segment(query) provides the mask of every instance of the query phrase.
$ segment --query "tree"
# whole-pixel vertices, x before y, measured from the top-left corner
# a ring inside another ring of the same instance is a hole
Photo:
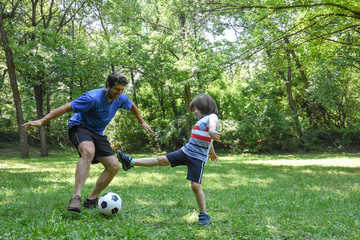
[[[15,14],[18,4],[12,6],[12,10],[10,14],[7,14],[4,10],[2,1],[0,3],[0,27],[1,39],[4,50],[6,55],[6,59],[11,86],[12,91],[16,110],[16,117],[19,131],[20,149],[20,154],[21,158],[28,158],[28,151],[27,138],[25,130],[22,126],[24,123],[22,108],[21,100],[18,88],[16,76],[15,67],[13,56],[13,52],[10,45],[7,34],[4,27],[4,19],[13,18]]]

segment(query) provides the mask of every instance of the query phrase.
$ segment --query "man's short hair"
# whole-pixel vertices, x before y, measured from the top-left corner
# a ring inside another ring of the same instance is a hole
[[[125,75],[121,74],[123,73],[117,72],[112,72],[108,77],[107,82],[109,87],[112,88],[115,84],[116,83],[123,84],[121,85],[126,86],[128,83],[126,79]]]

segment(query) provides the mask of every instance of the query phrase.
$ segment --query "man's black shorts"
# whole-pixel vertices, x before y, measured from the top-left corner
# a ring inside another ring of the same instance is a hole
[[[93,161],[92,159],[92,164],[95,164],[100,162],[96,159],[99,157],[105,157],[109,156],[114,155],[114,152],[106,136],[101,135],[87,128],[82,124],[78,125],[76,125],[71,128],[68,133],[71,142],[75,147],[77,151],[81,142],[86,141],[90,141],[94,143],[95,147],[95,155]],[[81,157],[80,153],[79,154]]]
[[[202,161],[188,156],[180,149],[180,150],[175,151],[168,154],[166,154],[166,156],[172,167],[178,166],[181,165],[186,165],[188,169],[187,178],[187,180],[194,182],[200,183],[201,185],[202,176],[205,162]]]

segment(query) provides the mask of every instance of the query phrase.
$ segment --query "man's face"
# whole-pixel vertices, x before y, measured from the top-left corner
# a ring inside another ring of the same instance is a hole
[[[107,90],[107,97],[113,100],[115,100],[124,92],[125,86],[121,84],[117,83],[115,83],[115,84],[111,89],[108,85]]]

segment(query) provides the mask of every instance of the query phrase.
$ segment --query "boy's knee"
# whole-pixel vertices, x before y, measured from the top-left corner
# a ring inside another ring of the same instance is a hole
[[[202,190],[201,185],[200,183],[192,182],[191,183],[191,187],[194,192],[198,192]]]
[[[156,158],[158,162],[158,165],[161,166],[165,166],[170,164],[170,163],[166,157],[167,156],[161,156]]]

